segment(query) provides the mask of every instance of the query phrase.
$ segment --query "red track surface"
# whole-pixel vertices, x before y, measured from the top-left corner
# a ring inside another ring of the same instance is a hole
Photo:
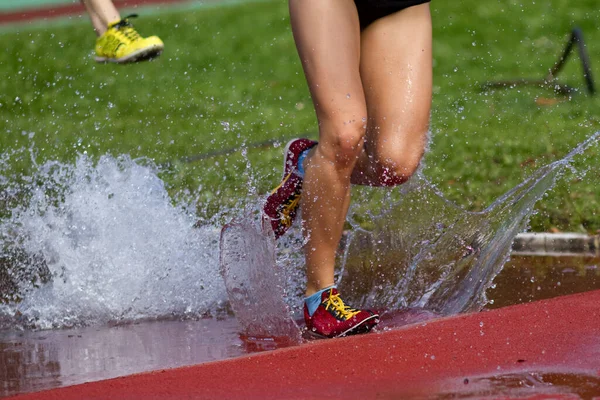
[[[19,396],[14,399],[62,400],[100,399],[301,399],[402,399],[463,390],[482,376],[491,377],[515,373],[536,372],[562,374],[583,374],[600,383],[600,291],[596,291],[491,311],[442,319],[385,332],[332,340],[323,340],[295,347],[228,360],[172,370],[154,372]],[[546,387],[527,398],[574,398],[566,394],[556,394],[556,389]]]
[[[69,15],[77,15],[86,13],[84,6],[78,2],[57,6],[40,7],[0,13],[0,24],[7,23],[15,23],[59,17]],[[119,8],[132,7],[144,5],[175,3],[182,3],[190,0],[113,0],[113,3]]]

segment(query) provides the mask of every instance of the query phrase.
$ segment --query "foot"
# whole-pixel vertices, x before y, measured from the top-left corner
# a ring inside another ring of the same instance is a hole
[[[265,213],[270,219],[272,228],[277,239],[284,234],[292,225],[297,213],[300,203],[302,185],[303,179],[298,169],[298,157],[302,152],[315,146],[317,142],[307,139],[292,139],[286,146],[284,153],[284,164],[282,181],[278,187],[274,189],[267,199],[263,209]]]
[[[306,303],[304,307],[304,317],[308,330],[317,335],[330,338],[369,332],[379,321],[379,315],[369,310],[360,310],[352,308],[344,304],[336,289],[334,288],[326,291],[321,294],[321,303],[311,317],[309,315]]]
[[[110,24],[109,25],[107,31],[97,39],[95,48],[96,54],[95,58],[97,62],[127,63],[146,60],[157,57],[162,52],[164,45],[160,38],[153,36],[146,38],[141,37],[129,22],[129,18],[137,17],[137,15],[133,14],[121,20]]]

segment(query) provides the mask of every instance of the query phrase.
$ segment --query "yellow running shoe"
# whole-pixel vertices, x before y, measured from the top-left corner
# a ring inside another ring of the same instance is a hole
[[[153,36],[146,38],[141,37],[129,21],[129,18],[138,17],[135,13],[123,19],[109,24],[107,31],[97,39],[95,48],[96,54],[95,58],[97,62],[127,63],[152,59],[160,55],[164,48],[164,45],[160,38]]]

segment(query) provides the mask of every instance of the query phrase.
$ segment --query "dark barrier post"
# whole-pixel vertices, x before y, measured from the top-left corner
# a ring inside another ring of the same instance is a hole
[[[510,88],[522,85],[534,85],[542,87],[550,88],[562,94],[566,94],[576,91],[567,85],[562,85],[556,82],[556,77],[563,67],[572,51],[574,45],[577,45],[579,55],[582,65],[584,78],[587,86],[588,94],[595,95],[595,88],[590,65],[590,61],[584,41],[582,30],[577,27],[572,30],[571,35],[560,58],[550,70],[548,74],[545,78],[540,80],[534,79],[519,79],[504,81],[495,81],[487,82],[482,85],[482,90],[488,90],[494,88]]]

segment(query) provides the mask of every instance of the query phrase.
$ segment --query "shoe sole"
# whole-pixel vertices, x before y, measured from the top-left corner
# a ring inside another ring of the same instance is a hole
[[[369,327],[364,324],[371,320],[379,318],[379,315],[372,315],[371,317],[367,318],[360,323],[345,331],[338,335],[332,337],[321,335],[315,332],[308,330],[306,331],[308,335],[313,337],[317,339],[322,339],[339,338],[355,334],[367,333],[374,327]]]
[[[283,158],[283,165],[282,180],[284,180],[289,173],[286,173],[287,161],[287,156],[292,143],[299,139],[296,138],[291,140],[286,144],[286,145],[284,149]]]
[[[284,148],[283,157],[283,164],[281,181],[279,185],[272,190],[266,200],[265,206],[269,203],[269,199],[274,195],[286,184],[288,180],[292,178],[292,175],[299,176],[299,173],[295,171],[296,167],[291,167],[288,172],[287,156],[293,143],[299,139],[295,138],[287,142]],[[277,239],[283,235],[289,228],[288,225],[281,233],[279,228],[272,228],[275,233],[275,239]],[[278,220],[279,220],[280,216],[273,216],[269,214],[265,210],[265,214],[268,215],[272,222]],[[294,218],[292,218],[293,223]]]
[[[136,62],[149,60],[158,57],[162,52],[164,48],[163,46],[152,46],[148,48],[141,49],[128,55],[124,57],[118,58],[111,58],[95,56],[95,61],[99,63],[111,63],[124,64]]]
[[[287,142],[287,143],[284,149],[283,156],[283,166],[282,173],[281,182],[276,188],[271,191],[271,194],[275,193],[285,182],[288,178],[288,176],[294,171],[290,171],[286,173],[287,161],[287,155],[292,144],[299,139],[295,138]],[[315,147],[313,146],[308,149]]]
[[[361,333],[365,333],[371,330],[373,328],[371,327],[365,326],[365,323],[371,320],[380,318],[379,317],[379,315],[375,314],[364,320],[360,323],[349,329],[339,335],[335,336],[337,338],[343,337],[348,335]]]
[[[287,161],[287,156],[289,149],[292,144],[296,139],[291,139],[286,145],[284,149],[283,158],[283,163],[282,176],[280,184],[275,188],[271,191],[270,195],[272,195],[278,191],[285,183],[289,177],[290,173],[286,173]]]

